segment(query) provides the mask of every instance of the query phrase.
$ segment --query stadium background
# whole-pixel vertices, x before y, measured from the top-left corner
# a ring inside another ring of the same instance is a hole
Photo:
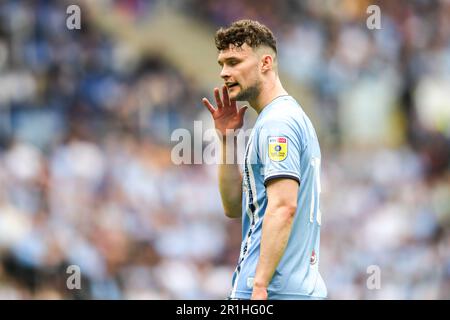
[[[223,217],[214,165],[172,165],[170,133],[177,128],[192,128],[194,120],[203,120],[206,127],[213,125],[200,100],[204,96],[211,97],[212,88],[221,84],[213,39],[216,28],[238,18],[255,18],[271,27],[278,38],[280,75],[289,92],[297,98],[315,123],[322,147],[322,206],[321,271],[332,299],[449,299],[450,295],[450,1],[279,1],[195,0],[152,1],[133,0],[71,1],[0,1],[0,299],[223,299],[228,292],[240,245],[240,224]],[[81,30],[66,29],[66,7],[77,3],[81,9]],[[68,290],[66,267],[73,264],[81,267],[82,290]],[[376,3],[381,9],[381,30],[368,30],[366,7]],[[369,290],[366,285],[369,265],[379,265],[381,272],[381,289]],[[246,115],[246,126],[250,128],[256,117],[253,110]]]

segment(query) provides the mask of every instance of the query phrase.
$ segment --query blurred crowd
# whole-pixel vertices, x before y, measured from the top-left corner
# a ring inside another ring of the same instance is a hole
[[[0,299],[224,299],[229,291],[241,240],[240,223],[224,218],[217,183],[215,165],[174,165],[171,160],[171,132],[177,128],[192,128],[193,121],[206,118],[200,102],[205,90],[170,65],[163,56],[149,56],[96,27],[87,7],[82,7],[83,29],[66,29],[66,1],[0,1]],[[450,299],[450,1],[375,1],[381,9],[381,30],[369,30],[366,25],[368,1],[264,1],[217,1],[182,0],[168,3],[186,15],[214,28],[240,18],[256,18],[271,27],[278,38],[280,71],[303,87],[301,103],[310,109],[322,147],[322,190],[321,271],[332,299]],[[104,4],[142,20],[155,1],[103,1]],[[81,290],[70,290],[67,285],[69,265],[78,265],[81,271]],[[370,266],[377,266],[381,272],[381,287],[375,291],[367,288]]]

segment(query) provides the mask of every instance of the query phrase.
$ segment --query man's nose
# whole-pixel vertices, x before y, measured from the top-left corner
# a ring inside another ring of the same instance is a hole
[[[230,77],[229,69],[224,65],[222,68],[221,72],[220,73],[220,77],[224,79],[225,80]]]

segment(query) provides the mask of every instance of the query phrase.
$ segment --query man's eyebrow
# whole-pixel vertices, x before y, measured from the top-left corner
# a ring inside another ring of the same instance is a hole
[[[224,61],[220,60],[217,61],[220,66],[222,66],[224,62],[222,61],[228,62],[233,60],[237,60],[239,61],[240,59],[236,57],[232,56],[233,57],[229,57],[222,60]]]

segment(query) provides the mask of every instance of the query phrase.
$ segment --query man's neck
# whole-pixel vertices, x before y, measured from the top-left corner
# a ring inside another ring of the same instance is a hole
[[[283,88],[279,78],[275,78],[277,79],[269,85],[263,85],[263,86],[259,95],[255,100],[249,102],[252,107],[258,114],[272,101],[276,98],[283,95],[288,95],[287,91]]]

